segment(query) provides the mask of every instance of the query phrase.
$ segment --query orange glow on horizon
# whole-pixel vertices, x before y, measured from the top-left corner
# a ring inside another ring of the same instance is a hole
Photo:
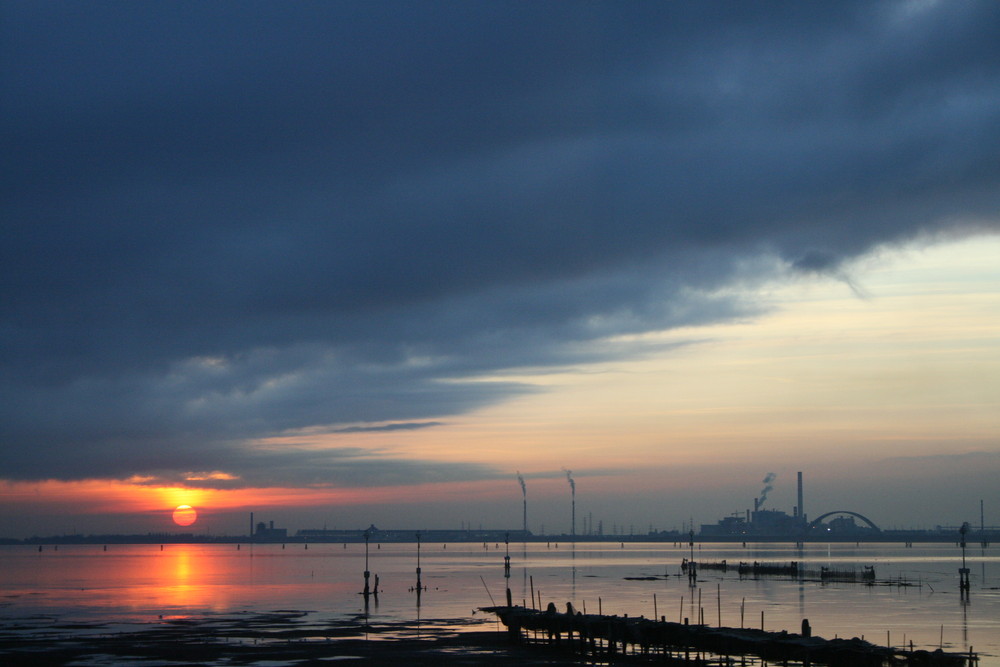
[[[423,502],[448,501],[473,496],[482,500],[507,497],[514,482],[514,476],[509,479],[462,482],[438,482],[415,485],[364,488],[342,487],[211,489],[149,486],[117,480],[103,480],[23,482],[0,481],[0,490],[8,503],[28,505],[55,513],[84,515],[105,514],[109,515],[146,514],[162,517],[168,521],[177,516],[177,508],[186,506],[197,509],[197,519],[216,513],[250,510],[256,508],[343,506],[374,504],[410,503],[419,498]]]

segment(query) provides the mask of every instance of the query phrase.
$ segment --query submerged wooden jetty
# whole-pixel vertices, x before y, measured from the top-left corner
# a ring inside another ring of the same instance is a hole
[[[856,582],[873,584],[877,582],[874,566],[866,566],[860,571],[853,567],[842,568],[822,567],[818,570],[807,570],[801,563],[794,561],[788,563],[750,562],[740,561],[736,566],[724,560],[716,562],[696,562],[683,559],[681,565],[681,572],[689,572],[693,570],[712,570],[726,572],[733,569],[742,577],[782,577],[837,582]],[[894,582],[889,583],[902,585],[903,582]]]
[[[540,634],[544,643],[559,645],[570,651],[583,655],[602,656],[609,660],[616,656],[648,656],[655,661],[713,665],[745,665],[748,658],[785,665],[826,665],[832,667],[973,667],[979,663],[975,653],[946,653],[942,651],[910,650],[878,646],[857,638],[832,640],[811,636],[808,621],[803,621],[802,634],[766,631],[744,628],[728,628],[668,622],[662,616],[659,621],[640,617],[583,614],[574,610],[570,602],[565,613],[559,612],[552,602],[545,612],[519,606],[499,606],[480,608],[486,612],[496,614],[506,627],[509,639],[517,643],[531,641],[531,633]]]

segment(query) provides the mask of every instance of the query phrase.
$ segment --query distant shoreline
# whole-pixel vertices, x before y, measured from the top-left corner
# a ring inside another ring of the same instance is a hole
[[[150,533],[141,535],[86,535],[36,536],[22,539],[0,538],[0,545],[14,546],[142,544],[331,544],[366,542],[362,534],[332,537],[318,536],[292,536],[282,539],[260,538],[245,536],[218,536],[177,533]],[[916,531],[883,531],[879,533],[858,535],[795,536],[775,535],[719,536],[694,537],[695,544],[770,543],[920,543],[959,543],[958,532]],[[458,530],[444,538],[421,539],[423,544],[450,543],[492,543],[497,544],[544,543],[563,546],[578,543],[666,543],[688,546],[690,538],[686,535],[581,536],[557,535],[534,535],[505,539],[503,533],[462,535]],[[416,543],[416,531],[387,531],[387,533],[370,535],[369,543]],[[983,539],[992,544],[1000,542],[1000,530],[967,536],[968,547],[980,546]]]

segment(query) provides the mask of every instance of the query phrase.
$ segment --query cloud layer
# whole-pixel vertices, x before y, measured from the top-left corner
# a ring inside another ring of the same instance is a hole
[[[755,312],[723,288],[787,271],[838,273],[842,262],[878,246],[942,232],[996,229],[1000,196],[1000,7],[991,2],[786,4],[707,3],[252,3],[97,5],[5,2],[0,69],[4,241],[0,250],[0,468],[9,479],[116,477],[223,469],[255,484],[382,483],[391,469],[408,481],[487,478],[498,473],[478,466],[386,460],[380,453],[293,447],[264,453],[247,442],[310,428],[335,432],[442,421],[532,389],[514,382],[468,382],[511,368],[546,368],[642,352],[607,342],[614,335],[719,321]]]

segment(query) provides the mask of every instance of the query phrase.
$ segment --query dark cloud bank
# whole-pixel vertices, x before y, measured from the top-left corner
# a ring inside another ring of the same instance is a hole
[[[470,383],[463,380],[504,369],[557,366],[639,352],[603,343],[610,335],[718,321],[755,311],[719,288],[785,271],[828,272],[873,247],[940,233],[996,226],[1000,188],[1000,6],[992,2],[926,3],[70,3],[4,2],[0,24],[0,114],[3,140],[0,347],[0,468],[8,479],[109,477],[225,470],[252,484],[366,483],[490,477],[497,471],[469,465],[377,464],[379,453],[290,447],[276,451],[247,447],[247,440],[284,433],[420,427],[527,391],[515,382]]]

